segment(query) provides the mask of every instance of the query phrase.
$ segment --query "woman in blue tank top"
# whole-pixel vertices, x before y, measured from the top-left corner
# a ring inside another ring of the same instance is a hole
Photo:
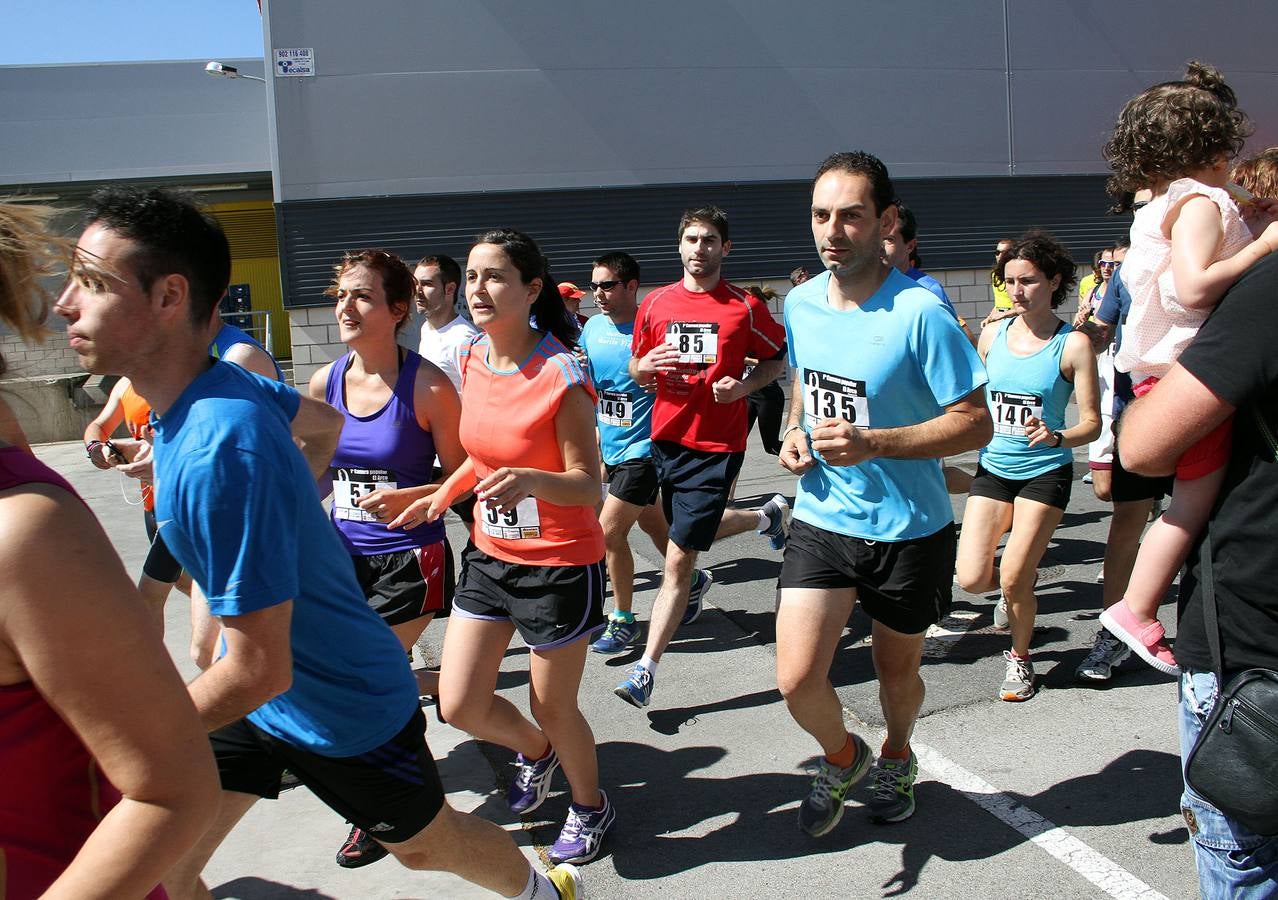
[[[458,434],[461,401],[444,372],[396,342],[397,333],[408,319],[416,284],[404,261],[379,249],[346,253],[327,292],[336,299],[335,312],[339,337],[350,351],[315,373],[309,384],[309,394],[341,411],[346,419],[330,468],[332,495],[332,520],[351,558],[368,602],[396,634],[410,659],[414,644],[433,617],[448,615],[454,584],[452,553],[445,540],[443,519],[398,530],[386,526],[411,503],[434,492],[433,471],[437,454],[446,478],[465,458]],[[386,855],[385,848],[354,827],[336,857],[343,867],[364,866]],[[416,671],[422,694],[438,694],[438,672]]]
[[[1034,696],[1035,686],[1029,647],[1037,608],[1035,593],[1038,565],[1068,503],[1073,477],[1073,447],[1086,445],[1098,435],[1100,426],[1097,368],[1089,339],[1056,316],[1055,310],[1071,292],[1076,267],[1065,248],[1043,232],[1031,232],[1000,255],[995,271],[998,282],[1005,285],[1016,316],[990,324],[982,332],[978,348],[988,370],[987,400],[994,423],[994,437],[982,451],[963,517],[957,564],[959,586],[970,593],[1002,592],[994,617],[996,627],[1011,627],[1011,651],[1005,651],[1006,673],[999,692],[1001,700],[1022,701]],[[1065,412],[1071,392],[1077,395],[1079,423],[1066,429]],[[994,563],[997,545],[1011,531],[998,566]]]

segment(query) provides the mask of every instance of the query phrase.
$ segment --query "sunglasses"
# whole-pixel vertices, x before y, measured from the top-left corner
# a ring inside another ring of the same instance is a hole
[[[619,280],[606,280],[598,282],[589,282],[587,286],[592,292],[600,290],[609,291],[623,282]]]
[[[1110,268],[1115,267],[1118,263],[1115,261],[1101,261],[1098,263],[1098,267],[1103,268]]]

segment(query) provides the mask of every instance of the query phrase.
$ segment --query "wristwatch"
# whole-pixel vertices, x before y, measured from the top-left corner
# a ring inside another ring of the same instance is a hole
[[[1051,434],[1055,440],[1054,444],[1051,446],[1054,448],[1060,448],[1063,444],[1063,435],[1060,431],[1052,430]]]

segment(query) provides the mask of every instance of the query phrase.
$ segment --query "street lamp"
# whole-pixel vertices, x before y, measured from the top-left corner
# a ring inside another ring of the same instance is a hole
[[[265,78],[249,74],[241,73],[236,67],[228,65],[215,61],[209,61],[206,65],[204,71],[211,75],[235,79],[246,79],[266,83]]]

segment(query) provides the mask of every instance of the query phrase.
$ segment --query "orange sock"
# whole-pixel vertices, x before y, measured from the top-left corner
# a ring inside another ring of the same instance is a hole
[[[831,764],[841,769],[849,768],[852,764],[855,758],[855,746],[850,733],[849,733],[842,748],[836,753],[831,755],[827,755],[826,758]]]
[[[890,750],[885,741],[881,748],[880,756],[885,757],[890,759],[907,760],[911,753],[911,748],[908,742],[903,749],[896,751]]]

